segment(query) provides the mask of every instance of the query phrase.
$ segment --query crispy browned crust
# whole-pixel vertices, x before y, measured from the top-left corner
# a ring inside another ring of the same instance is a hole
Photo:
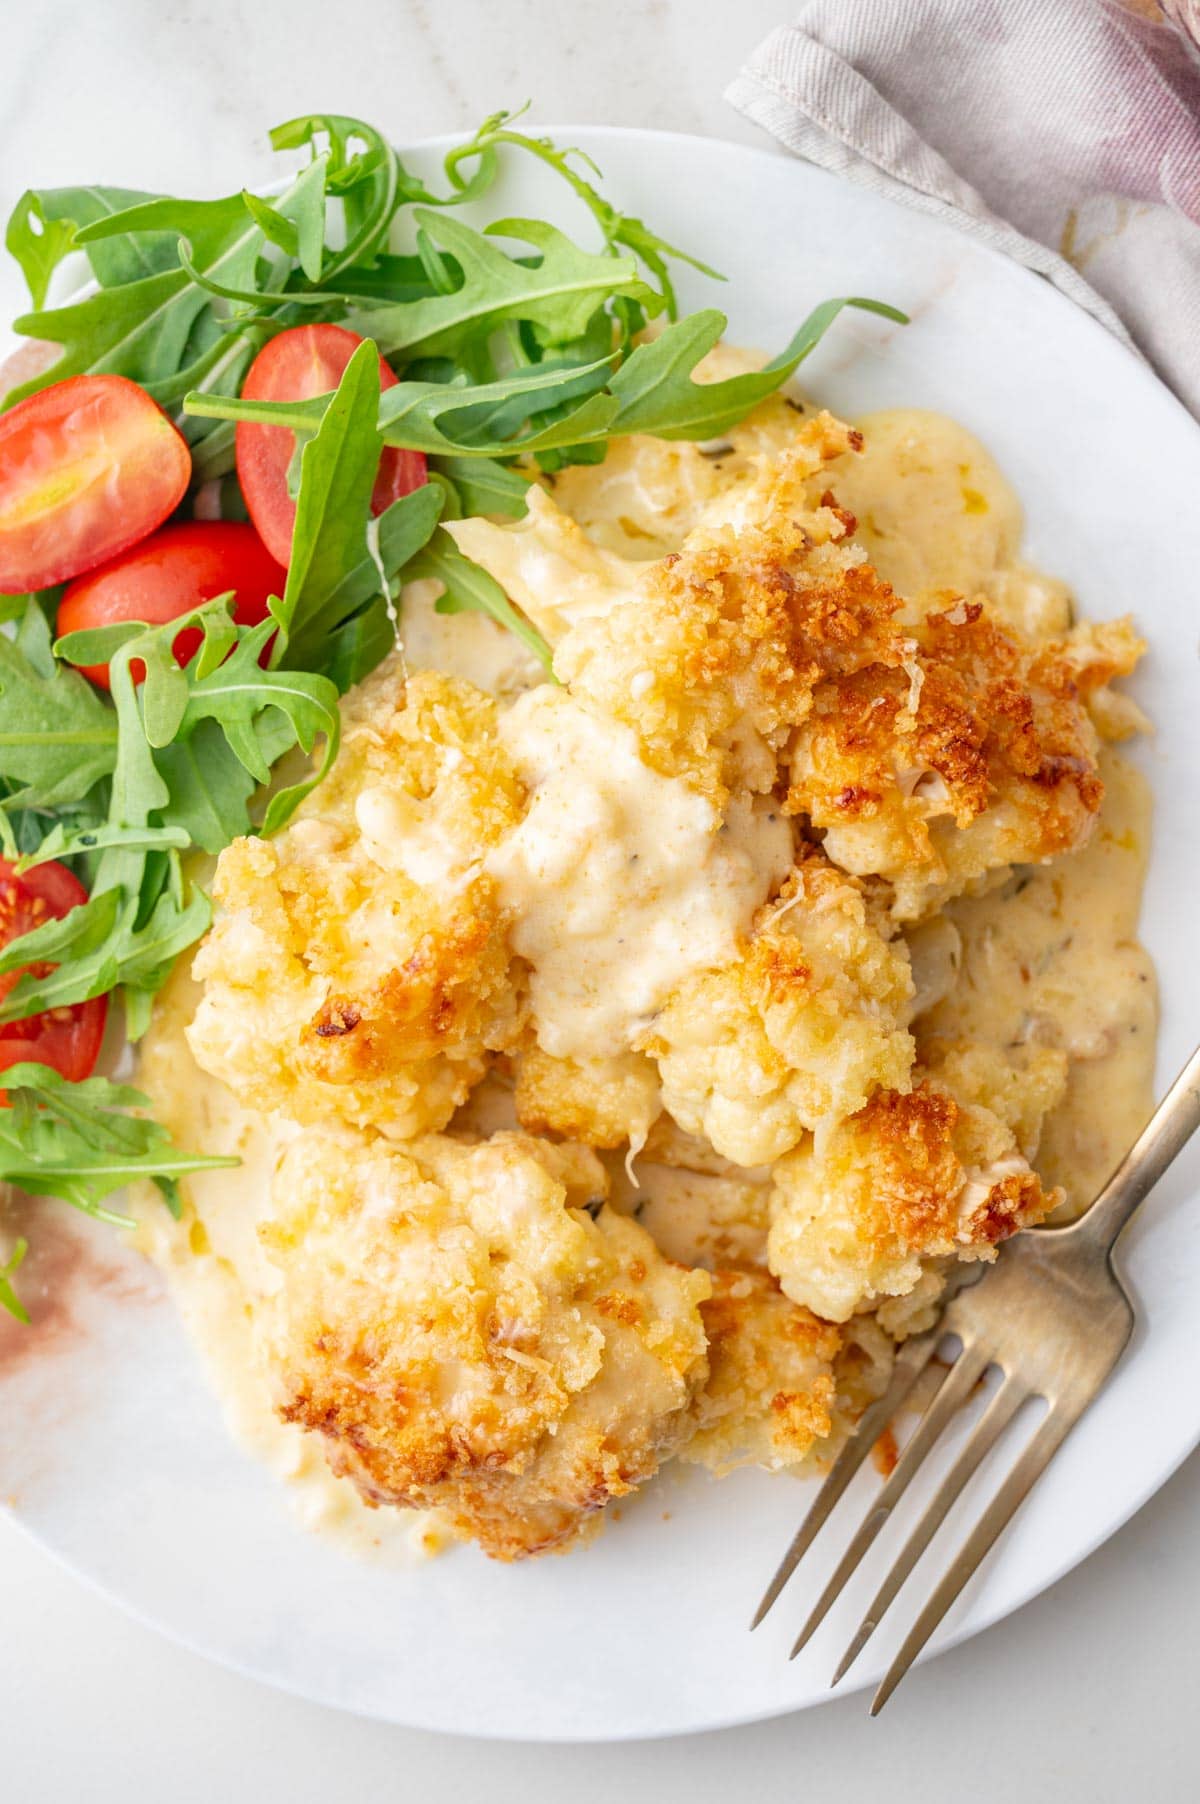
[[[789,1297],[838,1322],[875,1301],[912,1292],[931,1261],[991,1259],[997,1243],[1023,1227],[1038,1224],[1061,1197],[1047,1192],[1023,1156],[1011,1124],[981,1100],[952,1093],[949,1069],[936,1077],[922,1076],[911,1091],[879,1090],[856,1115],[819,1133],[813,1145],[800,1148],[776,1164],[774,1213],[768,1244],[769,1265]]]
[[[422,934],[410,956],[376,983],[347,995],[333,991],[305,1026],[297,1050],[298,1064],[305,1075],[335,1085],[368,1084],[387,1076],[399,1054],[413,1061],[426,1060],[473,1040],[486,1047],[492,1027],[504,1012],[503,995],[509,984],[509,957],[492,908],[478,896],[470,909],[449,913],[437,930]]]
[[[888,1241],[895,1238],[907,1245],[948,1251],[957,1240],[994,1245],[1024,1225],[1034,1225],[1044,1217],[1048,1206],[1038,1175],[1030,1169],[1007,1176],[989,1187],[983,1200],[967,1217],[960,1216],[959,1201],[965,1173],[955,1145],[955,1133],[962,1111],[954,1098],[923,1080],[909,1094],[879,1091],[847,1127],[849,1131],[870,1141],[873,1149],[873,1190],[880,1217],[874,1236],[877,1250],[884,1250]]]
[[[1006,840],[989,863],[1045,859],[1075,848],[1087,837],[1102,798],[1094,732],[1084,704],[1085,683],[1079,665],[1057,645],[1030,646],[990,617],[981,602],[952,599],[912,629],[913,649],[905,666],[878,664],[832,678],[816,694],[812,717],[796,737],[787,806],[827,833],[836,860],[838,827],[877,824],[876,856],[867,868],[889,877],[915,866],[935,869],[944,861],[929,822],[941,814],[962,830],[999,803],[1011,810]],[[929,808],[931,778],[943,785],[936,809]]]
[[[596,1219],[572,1203],[604,1194],[604,1173],[592,1153],[505,1133],[479,1145],[426,1138],[405,1149],[371,1136],[316,1129],[292,1145],[276,1185],[277,1213],[261,1232],[284,1281],[269,1310],[268,1350],[282,1418],[320,1435],[332,1470],[351,1479],[369,1504],[440,1509],[459,1532],[476,1540],[494,1558],[511,1559],[564,1546],[587,1532],[606,1503],[646,1480],[689,1430],[685,1409],[707,1370],[699,1303],[709,1292],[709,1278],[668,1264],[637,1223],[605,1210]]]
[[[833,1363],[842,1345],[842,1333],[784,1295],[771,1277],[758,1271],[724,1270],[713,1273],[713,1296],[700,1307],[708,1339],[709,1377],[691,1405],[696,1431],[680,1456],[722,1472],[750,1462],[773,1470],[796,1465],[808,1458],[832,1429],[835,1394]]]
[[[522,1127],[535,1134],[557,1135],[598,1148],[613,1149],[628,1143],[642,1146],[661,1109],[658,1075],[652,1061],[637,1052],[589,1061],[554,1058],[534,1044],[523,1047],[514,1057],[516,1112]]]
[[[390,659],[344,703],[344,739],[333,772],[273,840],[239,839],[221,855],[213,888],[221,912],[194,965],[206,991],[188,1037],[199,1062],[258,1107],[277,1108],[303,1122],[340,1119],[404,1135],[442,1126],[484,1073],[491,1052],[515,1042],[522,1027],[522,1000],[494,882],[480,867],[484,854],[518,817],[524,796],[495,733],[495,704],[469,684],[427,672],[406,682],[400,662]],[[462,867],[441,879],[403,861],[424,830],[458,855]],[[364,800],[374,804],[385,825],[372,838],[364,825]]]
[[[599,620],[579,623],[557,648],[556,670],[574,689],[635,729],[651,766],[667,775],[681,775],[718,801],[748,778],[736,739],[748,729],[774,753],[809,710],[813,688],[825,675],[896,654],[891,620],[900,603],[849,541],[853,516],[814,497],[813,480],[825,462],[853,447],[857,435],[824,413],[805,422],[793,446],[763,469],[753,489],[750,521],[698,528],[681,549],[643,570],[628,603]]]

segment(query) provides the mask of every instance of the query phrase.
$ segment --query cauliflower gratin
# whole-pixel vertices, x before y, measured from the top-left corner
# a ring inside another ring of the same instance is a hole
[[[1155,1008],[1152,974],[1134,935],[1147,829],[1142,780],[1110,747],[1143,723],[1116,689],[1143,649],[1130,623],[1081,623],[1063,586],[1020,562],[1017,505],[982,447],[948,419],[907,411],[848,425],[777,397],[718,444],[617,441],[604,462],[540,479],[520,520],[467,518],[449,528],[552,645],[554,680],[484,616],[440,617],[430,583],[405,594],[399,647],[347,700],[337,766],[277,837],[236,841],[215,867],[216,921],[190,973],[176,977],[142,1056],[142,1081],[178,1137],[242,1156],[242,1172],[198,1175],[179,1226],[147,1212],[141,1234],[165,1264],[245,1432],[296,1481],[315,1518],[339,1518],[367,1541],[414,1519],[424,1546],[463,1536],[501,1560],[576,1546],[668,1461],[800,1471],[826,1461],[887,1377],[896,1342],[929,1323],[948,1271],[1087,1196],[1148,1109]]]

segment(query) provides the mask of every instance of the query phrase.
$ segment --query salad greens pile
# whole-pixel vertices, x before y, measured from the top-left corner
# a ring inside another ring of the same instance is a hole
[[[297,513],[286,583],[261,626],[237,625],[229,595],[158,628],[128,622],[54,639],[58,589],[0,599],[0,782],[0,847],[19,872],[50,858],[65,863],[87,888],[88,901],[3,947],[0,975],[23,972],[0,1004],[0,1025],[111,993],[121,998],[126,1038],[139,1039],[174,961],[207,930],[211,905],[189,870],[189,852],[217,853],[240,833],[276,831],[328,768],[339,745],[338,698],[392,650],[401,585],[418,575],[438,578],[442,611],[481,610],[521,637],[549,668],[549,649],[489,575],[463,557],[439,522],[469,513],[522,516],[529,482],[572,463],[600,461],[610,439],[633,432],[702,440],[718,437],[789,377],[846,305],[904,317],[860,297],[824,301],[762,371],[699,385],[693,372],[727,325],[714,308],[679,319],[671,265],[682,262],[716,275],[601,196],[583,155],[524,134],[501,112],[443,158],[441,192],[433,192],[370,125],[336,115],[297,118],[271,133],[274,149],[308,156],[282,193],[192,200],[93,186],[28,191],[18,201],[5,240],[24,272],[33,305],[14,329],[62,349],[57,361],[4,396],[4,408],[69,375],[112,372],[137,382],[176,422],[191,448],[194,489],[218,495],[225,517],[245,518],[233,470],[237,421],[287,426],[297,437],[289,478]],[[177,1211],[179,1175],[222,1161],[179,1153],[138,1092],[96,1076],[70,1084],[47,1066],[24,1063],[2,1074],[9,1107],[0,1111],[0,1178],[119,1223],[104,1200],[134,1176],[152,1176]],[[364,337],[334,393],[307,402],[252,401],[239,394],[249,365],[269,338],[292,325],[338,321]],[[543,219],[497,218],[480,230],[453,211],[488,195],[505,155],[530,155],[557,173],[591,214],[600,242],[589,251]],[[426,454],[429,480],[372,520],[371,492],[384,444]],[[90,287],[61,306],[46,304],[59,265],[80,253],[88,261]],[[0,1305],[21,1314],[13,1280],[23,1243],[0,1270]],[[319,754],[308,776],[288,782],[275,773],[294,751]],[[182,625],[198,627],[201,643],[183,668],[171,650]],[[109,663],[112,696],[96,689],[76,667]],[[400,379],[380,393],[379,352]]]

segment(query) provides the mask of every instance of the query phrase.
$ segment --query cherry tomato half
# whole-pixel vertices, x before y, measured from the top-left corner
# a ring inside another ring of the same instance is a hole
[[[108,997],[100,997],[81,1003],[55,1009],[0,1026],[0,1072],[27,1061],[50,1065],[71,1082],[90,1076],[99,1054],[107,1015]],[[0,946],[52,919],[60,919],[87,899],[87,892],[64,865],[51,861],[17,876],[11,863],[0,858]],[[0,976],[0,1001],[10,993],[22,973],[18,971]],[[46,965],[35,968],[44,973],[54,967]]]
[[[132,620],[156,624],[169,621],[230,590],[236,591],[235,618],[243,625],[256,625],[267,617],[268,596],[283,594],[287,572],[274,560],[251,525],[234,522],[189,522],[168,525],[111,561],[70,584],[58,605],[57,630],[60,635]],[[195,653],[202,635],[196,628],[180,631],[174,643],[175,656],[182,665]],[[103,687],[109,687],[108,665],[84,667],[84,674]],[[135,682],[145,676],[136,659],[131,668]]]
[[[175,509],[187,489],[192,465],[186,442],[158,406],[137,384],[115,374],[71,377],[31,395],[0,417],[0,592],[13,593],[53,586],[91,569],[147,536]]]
[[[303,400],[335,390],[354,351],[364,340],[357,334],[333,323],[292,327],[269,340],[252,363],[241,391],[244,398],[273,401]],[[296,504],[287,491],[287,476],[295,445],[295,435],[285,428],[242,421],[236,428],[237,474],[249,514],[268,550],[282,563],[289,562]],[[371,501],[372,513],[378,515],[396,500],[422,485],[426,479],[426,459],[418,452],[386,446],[382,454]],[[383,390],[395,385],[398,379],[381,357],[380,379]]]

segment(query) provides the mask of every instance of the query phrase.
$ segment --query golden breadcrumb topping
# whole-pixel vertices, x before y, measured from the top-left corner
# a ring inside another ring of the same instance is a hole
[[[709,1467],[719,1475],[747,1463],[773,1470],[795,1467],[810,1458],[832,1431],[836,1389],[833,1364],[843,1342],[840,1332],[785,1296],[771,1278],[759,1272],[731,1270],[714,1273],[712,1297],[700,1306],[708,1341],[709,1377],[692,1402],[693,1436],[680,1448],[680,1458]]]
[[[277,838],[236,840],[220,857],[214,889],[219,916],[194,965],[206,989],[189,1036],[197,1061],[258,1107],[276,1108],[302,1122],[340,1119],[403,1137],[443,1126],[484,1072],[488,1051],[516,1041],[523,1016],[494,881],[482,868],[483,856],[519,817],[523,794],[495,733],[496,704],[465,683],[425,672],[406,683],[400,661],[391,658],[344,703],[344,736],[334,770]]]
[[[778,781],[778,760],[790,731],[809,714],[814,688],[825,675],[903,653],[889,620],[899,604],[847,536],[853,521],[832,503],[809,497],[813,479],[824,462],[845,451],[855,436],[825,414],[801,426],[796,442],[742,495],[739,522],[699,525],[676,554],[644,566],[631,565],[625,589],[610,607],[574,622],[555,650],[555,673],[578,695],[635,730],[653,769],[686,781],[721,804],[730,791],[769,793]]]
[[[827,683],[791,747],[789,805],[821,831],[827,855],[848,871],[885,878],[892,885],[896,918],[917,920],[995,870],[1064,854],[1086,842],[1103,793],[1097,767],[1097,735],[1083,700],[1090,668],[1053,643],[1031,647],[990,617],[982,601],[954,599],[911,628],[916,651],[908,670],[879,663]]]
[[[503,1560],[564,1547],[595,1526],[605,1503],[644,1482],[689,1432],[688,1405],[706,1374],[706,1338],[698,1308],[711,1290],[708,1277],[665,1262],[642,1227],[604,1207],[591,1218],[605,1191],[604,1172],[592,1153],[503,1132],[482,1145],[426,1137],[405,1147],[348,1129],[313,1129],[289,1146],[275,1182],[275,1217],[260,1230],[282,1279],[269,1311],[265,1348],[283,1416],[323,1435],[330,1461],[371,1503],[443,1509],[457,1529]]]
[[[912,1290],[930,1259],[991,1260],[999,1243],[1020,1228],[1040,1222],[1059,1198],[1046,1193],[1021,1151],[1013,1130],[996,1110],[957,1091],[955,1070],[943,1068],[936,1076],[921,1076],[912,1091],[879,1090],[854,1117],[820,1127],[810,1143],[785,1156],[774,1168],[775,1195],[768,1249],[769,1266],[788,1296],[838,1323],[876,1300]],[[990,1098],[1000,1108],[1005,1098],[996,1094]]]
[[[550,1133],[599,1148],[612,1149],[628,1144],[640,1151],[662,1108],[659,1075],[651,1059],[633,1052],[589,1059],[555,1058],[533,1044],[524,1047],[514,1058],[516,1113],[522,1127],[536,1134]]]

